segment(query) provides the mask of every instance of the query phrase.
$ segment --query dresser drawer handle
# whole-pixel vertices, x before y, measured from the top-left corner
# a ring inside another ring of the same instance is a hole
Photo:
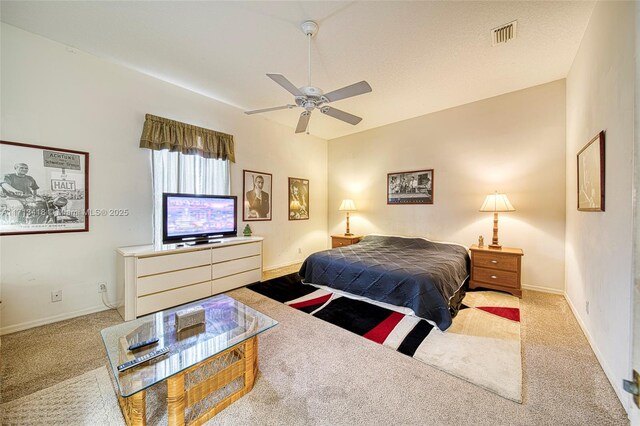
[[[496,260],[491,260],[491,263],[496,264],[499,262]]]
[[[497,276],[493,275],[490,277],[493,279],[497,279]]]

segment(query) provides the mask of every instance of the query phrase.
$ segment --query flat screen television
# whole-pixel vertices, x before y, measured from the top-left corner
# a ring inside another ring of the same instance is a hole
[[[205,243],[211,239],[237,236],[237,196],[204,195],[169,193],[163,193],[163,243],[167,244],[180,243]]]

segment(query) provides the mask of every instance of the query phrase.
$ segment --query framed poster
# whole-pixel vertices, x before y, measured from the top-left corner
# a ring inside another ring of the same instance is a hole
[[[0,141],[0,172],[2,176],[0,183],[0,235],[13,235],[70,232],[85,232],[89,230],[88,211],[88,176],[89,154],[85,152],[4,141]]]
[[[289,187],[289,211],[288,220],[309,220],[309,180],[289,177],[288,179]]]
[[[429,168],[428,170],[410,171],[406,172],[388,173],[387,178],[387,204],[433,204],[433,188],[434,170]]]
[[[590,141],[577,153],[577,209],[580,211],[605,211],[605,136],[604,131],[602,131]]]
[[[244,196],[243,221],[266,221],[271,220],[272,210],[272,175],[269,173],[247,170],[243,170],[243,190]]]

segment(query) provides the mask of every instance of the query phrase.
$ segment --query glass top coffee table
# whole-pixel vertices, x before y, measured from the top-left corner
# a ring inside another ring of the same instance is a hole
[[[104,329],[101,333],[119,390],[119,400],[127,425],[144,425],[146,421],[145,389],[167,379],[168,393],[168,425],[179,425],[204,422],[252,389],[257,371],[257,335],[277,325],[277,321],[225,295],[219,295],[139,318]],[[201,307],[204,311],[205,322],[178,331],[176,325],[176,312]],[[128,361],[164,347],[169,349],[169,353],[119,373],[117,366]],[[159,338],[157,343],[133,351],[127,350],[130,345],[155,337]]]

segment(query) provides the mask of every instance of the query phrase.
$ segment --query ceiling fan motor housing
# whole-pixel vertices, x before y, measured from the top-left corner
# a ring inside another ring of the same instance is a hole
[[[316,87],[310,86],[304,86],[298,89],[305,95],[303,96],[299,96],[295,98],[297,105],[304,108],[308,111],[312,111],[314,109],[319,107],[328,101],[323,96],[324,92],[320,89]]]
[[[324,93],[322,90],[316,87],[310,86],[304,86],[299,88],[299,90],[307,96],[312,97],[319,97],[323,95]]]

